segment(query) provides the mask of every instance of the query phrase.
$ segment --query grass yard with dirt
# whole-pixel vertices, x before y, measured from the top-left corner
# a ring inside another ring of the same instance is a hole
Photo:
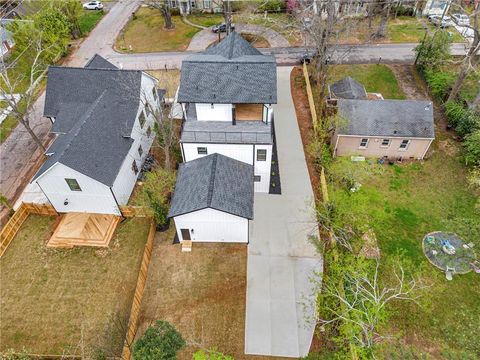
[[[176,327],[189,344],[179,355],[179,359],[192,359],[192,353],[200,347],[207,348],[216,347],[219,351],[233,356],[237,359],[244,358],[244,338],[246,291],[247,246],[239,244],[193,244],[192,253],[182,253],[180,244],[172,245],[175,230],[172,225],[169,230],[156,236],[141,310],[138,337],[142,334],[148,326],[158,320],[166,320]]]
[[[186,24],[182,21],[180,16],[171,16],[176,28],[167,31],[164,27],[164,20],[159,10],[144,8],[140,8],[136,13],[135,18],[129,21],[116,40],[115,49],[121,52],[128,52],[141,53],[161,51],[184,51],[188,46],[191,39],[200,29],[191,26]]]
[[[102,353],[108,356],[119,356],[122,347],[141,260],[149,229],[148,219],[129,219],[119,225],[108,249],[78,248],[68,250],[62,249],[49,249],[44,246],[54,228],[55,218],[31,215],[26,221],[1,260],[1,311],[0,352],[10,348],[20,352],[23,348],[29,353],[46,354],[80,354],[83,338],[86,354]]]

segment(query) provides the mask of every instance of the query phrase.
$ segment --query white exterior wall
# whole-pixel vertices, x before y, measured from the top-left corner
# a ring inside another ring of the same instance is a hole
[[[83,212],[121,215],[113,195],[109,187],[62,164],[57,163],[39,177],[36,181],[49,200],[58,212]],[[67,178],[77,180],[82,191],[71,191],[65,180]],[[63,204],[68,199],[68,205]]]
[[[195,103],[197,118],[198,121],[227,121],[232,122],[232,104],[207,104]]]
[[[255,192],[269,192],[271,164],[272,150],[272,145],[235,144],[223,144],[201,143],[182,143],[184,161],[186,162],[215,153],[218,153],[236,160],[244,162],[254,166],[254,174],[261,176],[261,181],[253,183]],[[267,156],[266,161],[256,161],[256,149],[267,149]],[[198,147],[207,147],[207,154],[205,155],[198,154]]]
[[[126,205],[133,190],[138,176],[140,174],[141,166],[151,147],[154,137],[153,124],[154,126],[154,117],[151,113],[147,118],[145,111],[145,123],[142,129],[140,125],[139,118],[142,111],[144,111],[144,104],[148,101],[151,105],[155,104],[155,100],[153,97],[152,90],[155,85],[154,80],[148,76],[142,75],[142,95],[147,99],[139,103],[139,108],[137,112],[137,116],[132,131],[131,136],[134,141],[123,163],[112,187],[112,190],[119,205]],[[140,173],[135,174],[132,168],[132,164],[135,159]],[[152,131],[150,137],[146,136],[149,125]],[[139,155],[138,150],[140,144],[143,150],[142,156]],[[156,106],[160,106],[157,101]]]
[[[174,218],[177,234],[180,241],[183,241],[181,229],[189,229],[191,238],[193,242],[211,242],[248,243],[248,219],[233,215],[213,209],[209,208],[178,216]]]

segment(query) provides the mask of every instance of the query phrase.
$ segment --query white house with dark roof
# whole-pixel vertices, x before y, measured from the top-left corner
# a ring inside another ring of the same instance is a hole
[[[268,192],[270,184],[271,163],[273,139],[273,113],[272,104],[277,103],[276,64],[274,56],[263,55],[236,32],[232,32],[229,36],[204,52],[190,56],[182,64],[180,85],[176,101],[182,105],[184,120],[180,141],[182,155],[185,162],[215,153],[221,154],[254,166],[255,192]]]
[[[176,186],[168,216],[174,219],[178,238],[181,242],[185,241],[200,242],[222,242],[249,243],[249,220],[253,219],[254,188],[253,183],[254,170],[252,165],[216,153],[180,164],[177,174]]]
[[[156,87],[157,79],[141,71],[120,70],[97,54],[84,68],[49,67],[44,113],[53,123],[51,131],[57,137],[46,152],[47,158],[33,179],[58,212],[82,212],[120,215],[119,205],[126,205],[133,190],[143,162],[148,153],[154,138],[152,110],[160,105]]]

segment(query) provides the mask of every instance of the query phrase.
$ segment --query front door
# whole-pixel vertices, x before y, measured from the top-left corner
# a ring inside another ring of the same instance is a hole
[[[184,241],[187,240],[191,240],[190,231],[189,229],[181,229],[181,232],[182,238]]]

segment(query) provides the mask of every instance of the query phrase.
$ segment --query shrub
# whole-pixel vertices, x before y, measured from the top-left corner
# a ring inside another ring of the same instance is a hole
[[[480,165],[480,130],[476,130],[476,131],[470,134],[466,137],[464,142],[465,156],[465,160],[467,164],[472,165]]]
[[[135,342],[132,355],[134,360],[172,360],[176,359],[176,353],[187,344],[181,335],[172,325],[165,321],[157,321],[156,324],[148,328],[140,339]]]
[[[424,72],[428,69],[438,70],[438,67],[450,58],[450,47],[451,39],[447,31],[443,30],[439,30],[434,36],[429,36],[420,44],[415,49],[418,58],[417,65],[420,70]]]
[[[401,5],[396,10],[396,15],[399,16],[414,16],[414,8],[410,7],[406,7]]]
[[[446,115],[450,124],[454,126],[456,131],[462,136],[466,136],[471,133],[479,129],[480,129],[480,114],[476,111],[465,108],[462,103],[456,102],[447,102],[445,105]]]
[[[263,2],[259,7],[258,10],[260,11],[277,12],[285,8],[285,1],[279,0],[271,0]]]
[[[453,72],[444,72],[433,69],[427,68],[424,72],[425,79],[434,97],[440,100],[445,99],[449,93],[454,80],[456,76]]]

